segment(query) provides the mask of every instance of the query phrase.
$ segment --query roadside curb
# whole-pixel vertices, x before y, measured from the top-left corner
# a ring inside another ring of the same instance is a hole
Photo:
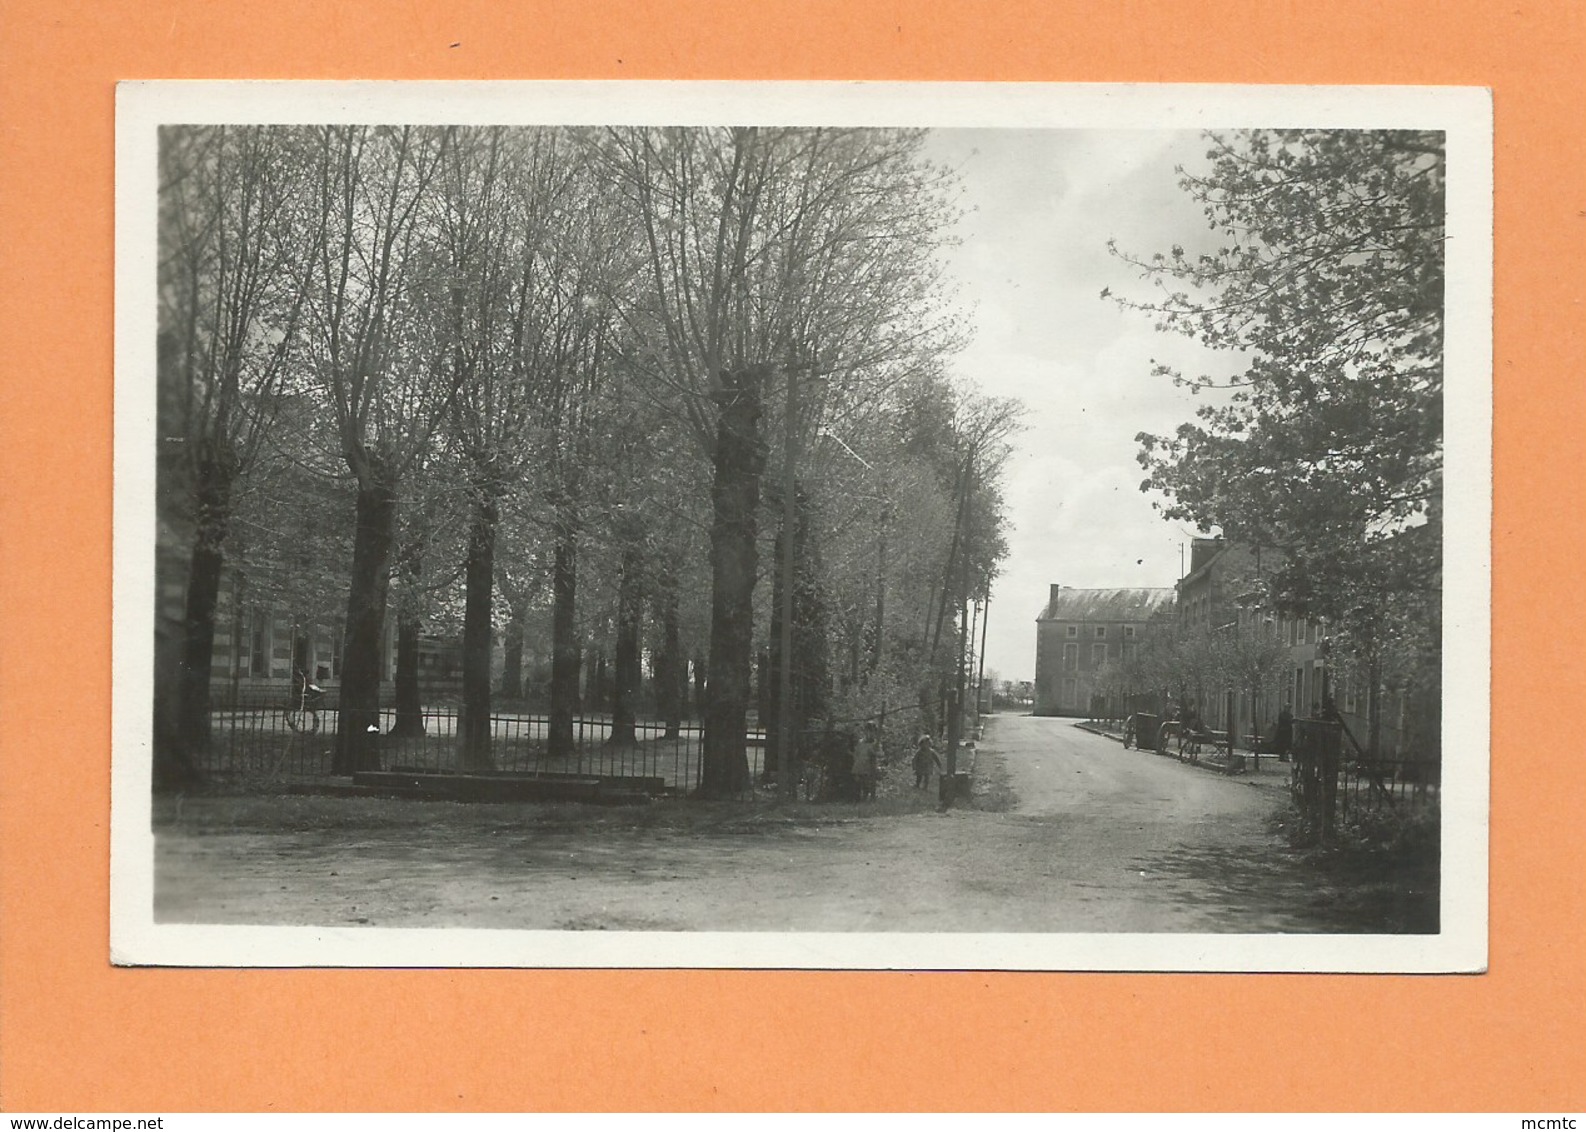
[[[1122,743],[1122,736],[1088,722],[1081,722],[1077,721],[1071,725],[1078,729]]]
[[[1190,760],[1146,748],[1135,748],[1166,758],[1173,758],[1182,764],[1210,771],[1228,779],[1244,781],[1252,785],[1281,785],[1277,783],[1268,783],[1259,770],[1248,769],[1250,756],[1245,753],[1246,769],[1231,771],[1225,755],[1209,755]],[[1087,721],[1076,721],[1071,725],[1077,729],[1122,743],[1122,736]],[[1277,756],[1267,754],[1264,758],[1275,760]]]

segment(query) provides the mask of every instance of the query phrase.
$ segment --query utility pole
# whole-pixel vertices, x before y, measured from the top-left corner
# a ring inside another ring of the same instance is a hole
[[[982,609],[978,596],[974,601],[973,609],[969,619],[969,647],[967,655],[967,662],[971,672],[976,666],[979,654],[976,650],[977,639],[979,635],[979,620]],[[979,712],[978,705],[978,693],[977,691],[975,718],[977,725]],[[965,588],[967,594],[967,584]],[[966,596],[966,606],[968,601]]]
[[[943,801],[950,806],[956,799],[957,752],[962,741],[964,714],[964,697],[966,680],[969,631],[968,621],[969,617],[967,597],[960,610],[959,643],[953,694],[949,698],[949,707],[946,773],[943,777]]]
[[[975,723],[980,723],[980,697],[985,696],[986,676],[986,623],[991,620],[991,583],[987,581],[985,595],[980,601],[980,671],[975,674]],[[986,699],[986,707],[991,707],[991,700],[989,695]]]
[[[778,794],[781,800],[789,802],[795,799],[791,749],[795,738],[792,671],[793,665],[793,626],[795,563],[794,549],[796,514],[795,494],[796,480],[796,417],[798,409],[796,370],[790,366],[786,371],[787,383],[783,481],[784,498],[781,615],[781,663],[779,695]]]
[[[966,670],[966,653],[969,635],[967,547],[959,563],[958,593],[960,608],[959,639],[953,695],[949,697],[946,766],[941,781],[940,799],[944,805],[951,805],[955,799],[958,746],[962,737],[963,713],[963,698]],[[973,488],[973,452],[966,460],[963,481],[963,495],[960,500],[958,527],[955,531],[955,547],[963,543],[970,524],[970,494]],[[944,608],[947,602],[951,575],[947,577],[942,599]]]

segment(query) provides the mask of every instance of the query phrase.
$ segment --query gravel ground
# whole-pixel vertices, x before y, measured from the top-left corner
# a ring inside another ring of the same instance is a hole
[[[1383,910],[1346,900],[1269,832],[1282,792],[1133,750],[1053,719],[998,717],[978,755],[977,807],[938,812],[931,794],[911,791],[907,767],[894,767],[880,802],[864,805],[741,806],[668,802],[634,809],[460,804],[317,797],[193,798],[156,812],[155,917],[162,922],[290,925],[614,930],[1044,932],[1336,932],[1384,930]]]

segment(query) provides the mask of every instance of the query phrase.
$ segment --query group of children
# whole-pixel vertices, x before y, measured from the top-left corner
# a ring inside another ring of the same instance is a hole
[[[856,785],[859,800],[873,800],[879,778],[879,760],[880,746],[878,733],[874,723],[867,723],[853,746],[850,772]],[[912,759],[916,789],[928,789],[933,770],[939,775],[942,771],[942,763],[931,736],[922,732],[917,739]]]

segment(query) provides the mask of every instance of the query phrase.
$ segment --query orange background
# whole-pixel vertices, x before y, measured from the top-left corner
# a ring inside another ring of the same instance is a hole
[[[9,1110],[633,1109],[1580,1110],[1586,1107],[1585,755],[1568,726],[1582,711],[1582,478],[1586,233],[1586,16],[1580,3],[1360,2],[834,2],[424,3],[417,0],[55,3],[8,0],[0,11],[0,479],[0,759],[0,1105]],[[711,78],[1164,81],[1471,84],[1495,88],[1497,181],[1491,971],[1482,977],[1182,976],[720,972],[256,971],[115,970],[108,965],[113,81],[156,78]]]

